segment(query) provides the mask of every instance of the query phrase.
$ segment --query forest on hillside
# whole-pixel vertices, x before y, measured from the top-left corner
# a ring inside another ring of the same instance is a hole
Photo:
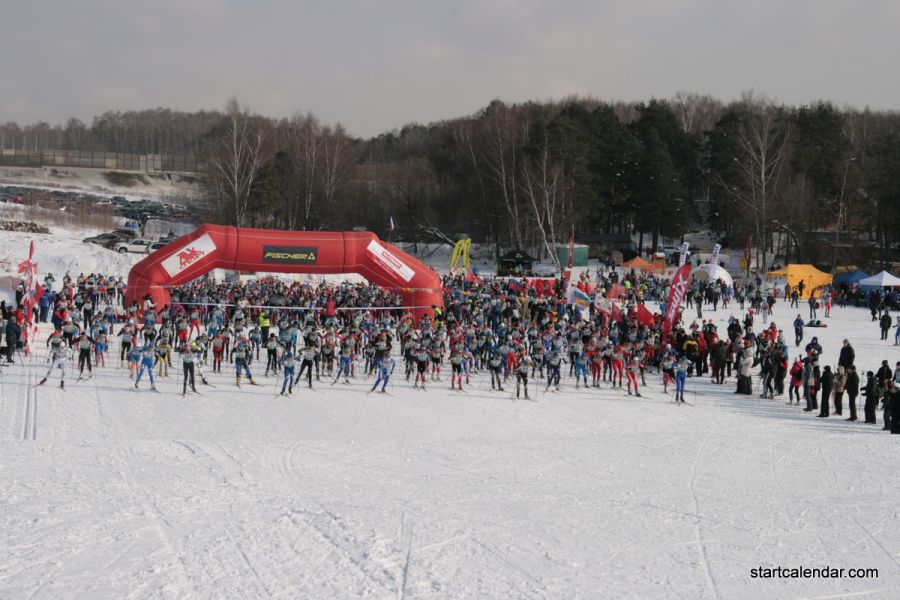
[[[6,123],[0,126],[0,149],[44,150],[55,149],[181,155],[203,159],[211,219],[225,224],[301,230],[364,227],[385,235],[391,217],[396,225],[394,239],[424,241],[464,235],[500,247],[548,249],[569,239],[572,231],[634,233],[645,250],[655,248],[663,237],[676,239],[689,230],[712,229],[731,247],[743,249],[749,240],[764,263],[764,250],[803,262],[872,264],[898,260],[900,221],[900,113],[839,108],[825,101],[792,107],[749,93],[729,104],[701,94],[680,94],[672,99],[627,103],[577,97],[553,102],[508,103],[496,99],[475,114],[427,124],[411,124],[369,139],[356,138],[340,124],[324,124],[311,113],[280,119],[260,115],[232,100],[220,111],[182,112],[166,109],[103,113],[88,125],[74,118],[63,125]]]

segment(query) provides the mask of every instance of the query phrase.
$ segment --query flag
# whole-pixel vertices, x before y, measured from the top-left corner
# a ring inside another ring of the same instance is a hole
[[[642,305],[638,305],[636,313],[636,318],[641,324],[645,325],[651,329],[655,324],[655,320],[653,315],[646,307]]]
[[[684,242],[681,247],[679,261],[679,268],[685,264],[688,250],[689,246],[689,242]]]
[[[618,305],[612,302],[611,307],[610,318],[610,322],[615,322],[622,321],[623,317],[622,312]]]
[[[467,270],[465,276],[465,282],[472,284],[481,284],[482,280],[470,270]]]
[[[590,304],[590,299],[588,295],[583,291],[577,288],[573,293],[572,299],[572,303],[580,308],[585,310],[589,310]]]
[[[625,292],[626,291],[624,287],[618,284],[612,284],[611,288],[607,294],[607,297],[612,300],[624,296]]]
[[[525,287],[520,280],[513,278],[509,278],[507,286],[509,290],[518,294],[525,294]]]
[[[389,218],[389,229],[390,231],[394,231],[396,228],[395,223],[392,216],[390,217]]]
[[[721,244],[715,244],[713,248],[711,257],[708,263],[714,265],[719,265],[719,256],[721,248]]]
[[[574,247],[575,243],[574,228],[574,224],[572,234],[570,237],[569,246],[568,267],[571,271],[574,265]]]
[[[673,327],[682,301],[686,293],[691,271],[691,266],[688,262],[680,268],[676,273],[671,284],[667,303],[666,304],[666,313],[663,324],[662,339],[664,340]]]

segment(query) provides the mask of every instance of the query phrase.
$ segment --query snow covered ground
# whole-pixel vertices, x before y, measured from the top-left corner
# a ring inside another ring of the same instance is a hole
[[[202,196],[202,190],[194,177],[171,174],[113,171],[122,174],[134,174],[133,185],[129,186],[113,184],[105,175],[111,170],[92,168],[66,167],[45,167],[41,168],[0,166],[0,184],[30,187],[38,189],[76,191],[105,196],[120,195],[132,200],[144,198],[165,199],[171,198],[192,199]]]
[[[483,376],[476,377],[464,393],[448,391],[446,380],[421,393],[396,376],[387,396],[368,394],[365,379],[333,387],[324,382],[286,398],[274,397],[276,382],[253,365],[260,386],[235,388],[229,374],[210,376],[214,386],[182,399],[176,374],[160,383],[161,393],[135,392],[124,370],[102,367],[93,379],[56,388],[57,377],[35,391],[29,388],[46,370],[42,350],[36,361],[0,368],[0,598],[243,598],[683,598],[687,599],[850,598],[900,598],[900,440],[871,425],[814,417],[778,400],[736,396],[704,379],[689,380],[688,406],[673,406],[654,375],[643,399],[610,390],[574,390],[566,380],[561,394],[532,390],[533,401],[514,400],[509,392],[493,392]],[[824,361],[834,364],[842,337],[853,339],[861,369],[875,369],[882,359],[900,360],[898,349],[880,340],[864,309],[836,309],[829,328],[816,330],[825,349]],[[879,576],[862,579],[752,579],[752,567],[877,568]],[[787,325],[796,312],[778,305],[777,321]],[[711,315],[722,324],[728,313],[721,310]]]

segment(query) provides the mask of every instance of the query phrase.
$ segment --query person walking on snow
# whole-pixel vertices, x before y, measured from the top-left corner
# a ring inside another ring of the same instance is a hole
[[[803,338],[803,330],[805,323],[800,314],[799,313],[793,323],[795,334],[795,344],[798,348],[802,342]]]

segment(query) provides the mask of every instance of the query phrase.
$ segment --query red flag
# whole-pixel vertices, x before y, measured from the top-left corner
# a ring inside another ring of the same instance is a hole
[[[642,305],[638,305],[636,315],[637,320],[642,324],[647,326],[651,328],[654,326],[655,322],[653,315],[649,310]]]
[[[610,299],[615,299],[624,296],[625,292],[624,286],[617,284],[613,284],[606,296]]]
[[[466,283],[481,284],[483,281],[470,270],[466,270],[465,279]]]
[[[613,302],[611,306],[610,323],[615,322],[622,321],[622,312],[618,305]]]
[[[690,263],[685,263],[676,273],[671,284],[666,309],[666,313],[663,325],[662,337],[664,340],[673,327],[675,323],[679,308],[683,300],[686,293],[691,271],[691,267]]]

